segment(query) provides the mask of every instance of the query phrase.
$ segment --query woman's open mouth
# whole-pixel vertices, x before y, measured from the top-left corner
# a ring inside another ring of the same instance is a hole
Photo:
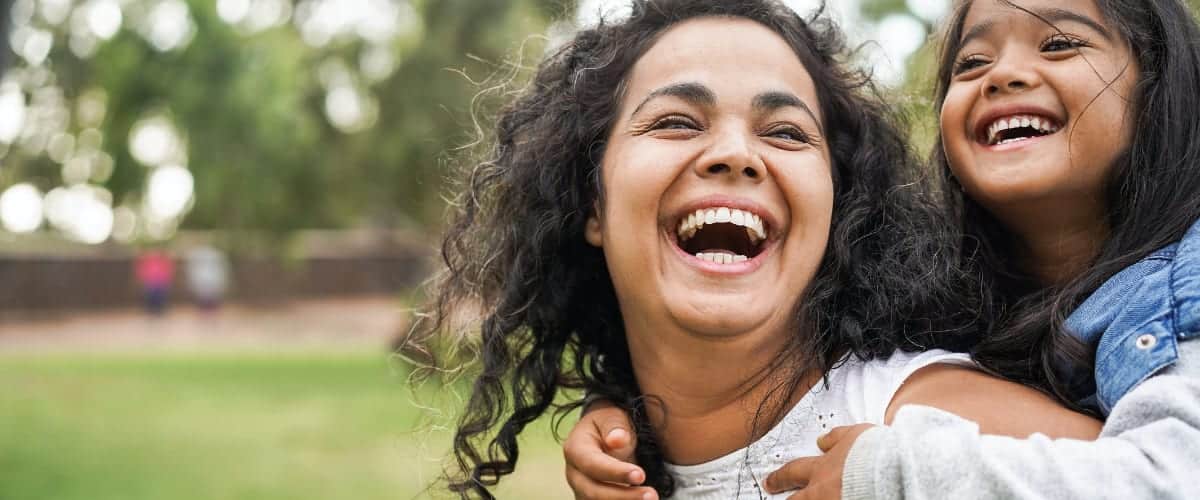
[[[769,227],[762,217],[747,210],[720,206],[715,206],[696,210],[682,217],[675,232],[675,243],[681,251],[702,261],[720,265],[726,265],[743,263],[751,260],[763,253],[768,239]]]

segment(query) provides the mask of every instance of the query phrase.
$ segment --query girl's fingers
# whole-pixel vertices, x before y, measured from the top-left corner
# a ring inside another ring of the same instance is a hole
[[[827,433],[818,437],[817,442],[819,449],[823,452],[828,452],[833,448],[843,441],[848,439],[850,444],[854,442],[860,434],[874,425],[870,424],[855,424],[857,425],[841,426],[832,429]]]
[[[576,426],[583,426],[587,422],[591,422],[597,435],[603,437],[603,442],[606,452],[619,459],[629,462],[634,462],[634,450],[636,446],[636,437],[632,430],[632,424],[627,414],[619,408],[610,404],[602,404],[598,401],[589,412],[581,417],[580,423]]]
[[[645,473],[640,467],[611,456],[604,452],[597,442],[585,442],[578,440],[573,441],[569,438],[564,445],[564,457],[568,467],[568,472],[575,470],[593,481],[610,483],[631,484],[636,485],[645,481]]]
[[[658,500],[658,496],[654,489],[647,487],[612,484],[595,481],[583,473],[568,466],[566,472],[567,481],[574,492],[576,500]]]
[[[606,433],[601,433],[604,437],[604,445],[606,453],[615,458],[623,461],[630,462],[635,461],[634,451],[636,438],[628,430],[619,427],[612,429]]]
[[[811,481],[813,472],[820,457],[807,457],[794,460],[786,464],[768,476],[765,482],[766,487],[770,493],[776,493],[804,487]]]

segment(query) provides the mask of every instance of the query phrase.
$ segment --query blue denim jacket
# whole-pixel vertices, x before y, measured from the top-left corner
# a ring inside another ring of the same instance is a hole
[[[1139,383],[1178,360],[1178,342],[1200,337],[1200,221],[1196,221],[1181,241],[1163,248],[1116,274],[1105,283],[1071,314],[1065,326],[1088,344],[1096,346],[1095,367],[1095,395],[1091,397],[1106,416],[1117,401]]]

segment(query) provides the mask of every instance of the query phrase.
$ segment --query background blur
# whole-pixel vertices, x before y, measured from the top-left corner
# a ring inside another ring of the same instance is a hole
[[[445,175],[485,125],[496,99],[476,99],[484,89],[520,83],[543,54],[581,25],[625,11],[617,0],[0,0],[0,403],[0,499],[424,498],[445,459],[457,393],[407,386],[408,365],[388,355],[420,295],[416,288],[431,270],[447,192]],[[927,146],[931,137],[929,36],[948,8],[949,0],[834,0],[829,9],[862,48],[857,60],[890,86],[896,104],[912,112],[914,140]],[[516,476],[503,482],[500,498],[567,498],[559,450],[547,423],[530,428]],[[792,0],[788,5],[806,13],[820,2]]]

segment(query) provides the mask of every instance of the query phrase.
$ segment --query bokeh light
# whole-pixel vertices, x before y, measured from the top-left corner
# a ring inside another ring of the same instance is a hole
[[[906,0],[906,7],[914,14],[929,23],[937,23],[943,16],[947,14],[950,8],[950,0]]]
[[[15,82],[5,82],[0,85],[0,142],[11,143],[19,136],[24,126],[26,111],[25,94]]]
[[[908,58],[924,43],[926,35],[925,25],[919,20],[909,14],[891,14],[882,19],[879,23],[877,29],[877,37],[882,56],[873,62],[877,77],[885,83],[894,85],[903,81]]]
[[[151,116],[138,121],[132,128],[130,135],[130,152],[135,159],[146,166],[158,166],[177,159],[181,152],[181,141],[172,123],[166,118],[162,116]]]
[[[11,186],[0,195],[0,222],[6,230],[15,233],[26,233],[34,231],[40,227],[43,217],[43,205],[41,192],[34,186],[28,183],[20,183]]]
[[[156,49],[163,52],[185,47],[194,35],[195,29],[188,7],[182,0],[162,0],[152,7],[140,30],[142,34],[151,44]]]
[[[218,15],[225,23],[233,25],[237,24],[243,20],[249,11],[250,5],[250,0],[218,0],[216,5]]]
[[[154,220],[165,220],[177,218],[183,214],[193,199],[194,182],[192,174],[184,167],[177,165],[167,165],[154,169],[149,178],[147,189],[147,202],[148,216]]]
[[[83,8],[87,26],[95,36],[105,40],[111,39],[120,29],[123,19],[121,7],[115,0],[90,0]]]
[[[67,237],[86,244],[97,244],[106,241],[111,234],[113,223],[113,214],[111,209],[112,195],[108,190],[97,186],[81,184],[69,187],[58,187],[46,194],[44,201],[44,208],[46,219]]]

